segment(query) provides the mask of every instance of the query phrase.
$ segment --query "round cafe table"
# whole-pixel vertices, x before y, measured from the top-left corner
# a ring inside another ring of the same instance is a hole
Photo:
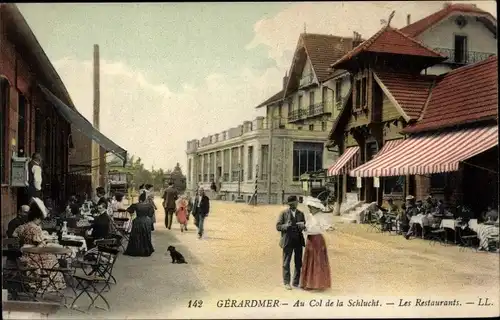
[[[31,246],[29,247],[22,247],[21,250],[22,253],[27,255],[40,270],[42,275],[43,273],[48,280],[45,286],[42,282],[42,287],[39,287],[37,291],[41,290],[41,294],[42,298],[47,291],[51,284],[55,286],[54,282],[55,278],[58,273],[67,274],[72,271],[68,268],[61,268],[59,265],[59,259],[65,259],[72,254],[72,250],[68,248],[56,246]],[[42,255],[45,254],[49,254],[57,256],[57,261],[54,265],[50,266],[44,266],[42,260],[34,257],[36,255]],[[56,294],[63,298],[65,301],[64,290],[56,289]]]

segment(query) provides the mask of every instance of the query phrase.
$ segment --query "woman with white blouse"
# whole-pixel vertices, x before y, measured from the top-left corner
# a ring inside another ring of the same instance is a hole
[[[306,217],[306,228],[304,232],[307,236],[307,240],[303,260],[300,283],[300,287],[307,290],[324,290],[331,288],[331,274],[326,244],[322,233],[332,226],[326,223],[323,215],[317,215],[326,209],[319,199],[310,197],[305,199],[304,204],[308,206],[310,213]]]

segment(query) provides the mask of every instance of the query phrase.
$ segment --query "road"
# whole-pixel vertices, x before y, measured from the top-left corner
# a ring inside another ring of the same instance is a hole
[[[299,290],[285,291],[282,285],[281,274],[281,250],[278,245],[279,235],[275,228],[277,215],[285,207],[275,206],[262,206],[254,207],[243,204],[213,201],[211,213],[206,222],[206,238],[199,240],[191,220],[188,232],[181,233],[177,223],[171,232],[166,230],[163,224],[164,214],[158,210],[156,229],[153,234],[153,240],[156,251],[152,257],[146,258],[119,257],[114,273],[119,282],[107,295],[112,306],[112,312],[92,311],[91,317],[106,319],[170,318],[271,317],[307,317],[306,313],[298,313],[296,308],[265,309],[243,308],[235,309],[216,308],[216,300],[233,299],[308,299],[338,296],[370,297],[375,296],[447,296],[452,298],[462,295],[475,295],[479,297],[489,297],[498,303],[499,271],[498,254],[483,253],[460,249],[454,246],[429,245],[428,241],[418,239],[406,240],[402,237],[368,232],[365,225],[335,223],[336,230],[325,235],[332,272],[332,289],[327,292],[312,292]],[[174,245],[185,257],[189,264],[183,265],[173,265],[165,252],[168,245]],[[56,318],[83,318],[83,314],[64,309],[57,313]],[[188,308],[189,300],[203,300],[202,308]],[[421,311],[420,316],[437,315],[435,310]],[[332,316],[323,309],[314,316]],[[355,315],[350,310],[347,316]],[[469,311],[476,314],[472,306]]]

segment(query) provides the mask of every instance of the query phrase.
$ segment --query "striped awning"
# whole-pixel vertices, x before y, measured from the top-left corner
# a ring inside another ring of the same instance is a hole
[[[396,140],[390,140],[385,142],[382,148],[374,157],[374,159],[384,154],[390,150],[394,148],[404,141],[403,139],[398,139]]]
[[[398,146],[389,151],[379,155],[370,161],[349,172],[350,175],[356,177],[369,177],[415,175],[419,175],[457,171],[459,168],[459,163],[491,148],[498,144],[498,127],[490,127],[458,130],[452,132],[428,134],[421,135],[409,138],[400,142]]]
[[[327,176],[331,176],[345,174],[356,167],[359,163],[359,149],[360,151],[359,145],[355,147],[351,147],[347,148],[341,156],[337,160],[328,170]]]

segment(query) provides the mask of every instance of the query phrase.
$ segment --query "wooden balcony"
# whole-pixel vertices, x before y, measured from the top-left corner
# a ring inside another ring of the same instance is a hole
[[[289,123],[310,118],[311,118],[322,115],[327,113],[331,113],[330,111],[325,108],[325,102],[321,102],[310,106],[305,109],[292,110],[289,114],[288,119]]]
[[[460,55],[455,49],[445,48],[441,48],[432,48],[436,51],[449,58],[443,62],[447,63],[463,65],[476,63],[484,60],[496,54],[493,53],[479,52],[473,51],[467,51]]]

